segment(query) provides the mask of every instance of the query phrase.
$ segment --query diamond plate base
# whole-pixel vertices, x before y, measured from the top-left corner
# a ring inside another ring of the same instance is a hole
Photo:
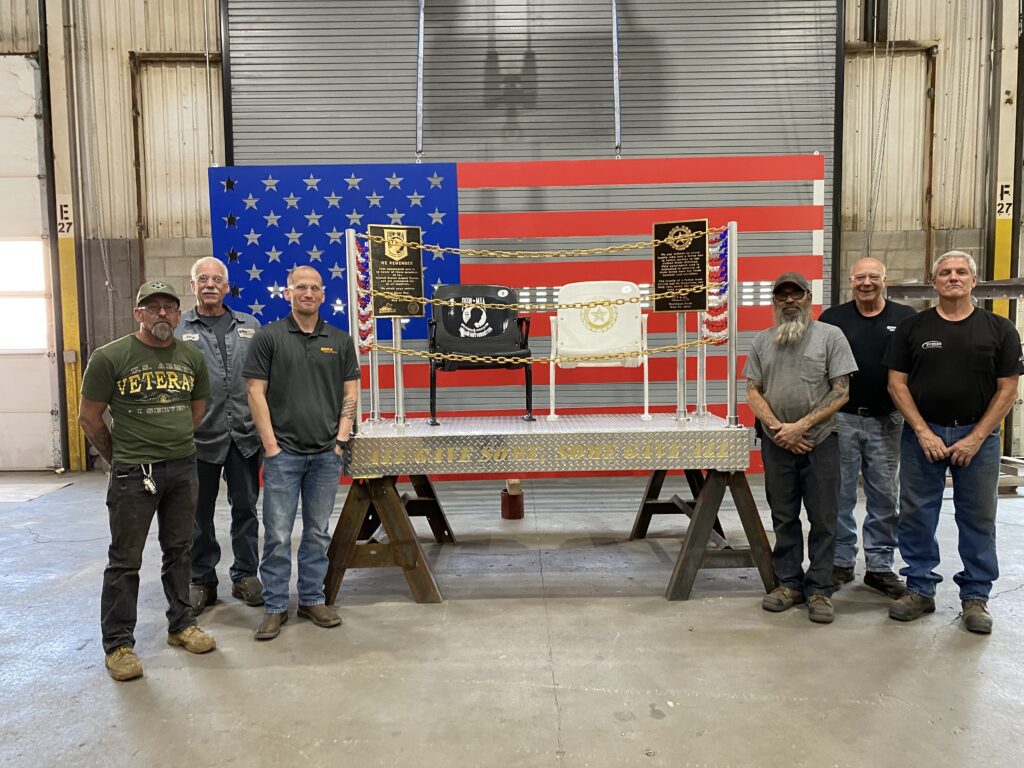
[[[658,414],[644,422],[639,415],[566,415],[549,422],[544,415],[529,423],[517,417],[450,418],[433,427],[420,419],[401,426],[391,421],[363,422],[353,443],[352,474],[356,477],[377,477],[410,474],[422,475],[682,469],[713,469],[730,472],[747,470],[754,431],[745,427],[728,427],[724,419],[716,416],[696,416],[680,421],[670,414]]]

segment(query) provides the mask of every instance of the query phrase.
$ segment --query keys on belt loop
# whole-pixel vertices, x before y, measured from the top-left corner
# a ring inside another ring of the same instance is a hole
[[[152,464],[147,465],[140,465],[143,475],[143,486],[146,491],[152,495],[157,495],[157,487],[152,476]]]

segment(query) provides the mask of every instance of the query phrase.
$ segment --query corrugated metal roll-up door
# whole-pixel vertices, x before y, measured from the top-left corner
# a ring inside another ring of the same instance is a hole
[[[830,294],[832,165],[835,124],[837,0],[659,0],[641,3],[619,0],[622,157],[725,156],[824,153],[824,231],[755,232],[742,235],[743,253],[771,257],[824,253],[822,295]],[[416,0],[349,2],[315,0],[228,0],[227,54],[233,162],[238,165],[412,162],[416,155],[416,81],[418,6]],[[423,161],[523,160],[615,157],[611,3],[478,0],[427,0],[425,13]],[[467,190],[459,194],[462,211],[536,211],[615,207],[652,208],[665,204],[694,207],[810,205],[815,196],[813,181],[797,179],[768,185],[730,181],[630,191],[597,186],[556,189]],[[530,242],[531,249],[616,245],[610,237]],[[653,402],[672,403],[675,384],[667,380],[652,385]],[[463,247],[520,248],[514,241],[464,239]],[[566,393],[565,406],[587,405],[594,388]],[[614,259],[650,260],[649,253],[615,253]],[[633,388],[610,399],[635,401]],[[710,401],[722,399],[713,386]],[[671,343],[667,335],[650,343]],[[421,393],[410,394],[414,408]]]

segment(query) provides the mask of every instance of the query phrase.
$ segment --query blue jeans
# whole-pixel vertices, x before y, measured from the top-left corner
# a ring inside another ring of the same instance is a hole
[[[958,547],[964,569],[953,577],[960,590],[961,601],[971,598],[988,599],[993,581],[998,578],[995,529],[1000,451],[1000,437],[998,429],[989,435],[967,468],[955,466],[947,459],[929,464],[913,431],[906,426],[903,431],[901,446],[899,545],[902,557],[907,564],[900,572],[906,577],[908,588],[924,596],[933,597],[942,577],[933,570],[941,561],[936,535],[947,469],[952,474],[954,515],[959,534]],[[929,423],[929,428],[949,446],[971,432],[973,425],[946,427]]]
[[[859,476],[863,473],[866,509],[863,525],[863,542],[867,571],[891,571],[894,563],[894,550],[897,544],[900,438],[904,418],[897,412],[880,417],[860,416],[838,412],[841,478],[834,564],[842,567],[853,568],[857,554],[857,525],[854,512],[856,506]]]
[[[327,552],[331,537],[327,529],[339,486],[341,458],[332,450],[317,454],[295,454],[284,451],[272,457],[264,457],[264,493],[263,506],[264,548],[260,569],[266,613],[284,613],[287,609],[291,571],[291,545],[299,498],[301,493],[303,527],[298,553],[298,595],[300,605],[325,604],[323,587],[328,565]]]

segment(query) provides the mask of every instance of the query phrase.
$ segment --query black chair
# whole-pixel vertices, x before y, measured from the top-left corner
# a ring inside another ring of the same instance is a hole
[[[505,308],[486,308],[492,304],[516,304],[518,300],[514,290],[505,286],[456,284],[438,286],[434,293],[434,301],[466,302],[467,306],[446,306],[434,303],[433,316],[429,321],[429,351],[433,353],[519,358],[524,362],[506,363],[474,362],[459,360],[430,360],[430,425],[438,425],[436,414],[436,375],[439,370],[448,372],[463,369],[525,369],[526,407],[525,421],[533,421],[532,408],[532,366],[528,361],[532,354],[528,347],[530,323],[529,317],[519,317],[517,310]]]

